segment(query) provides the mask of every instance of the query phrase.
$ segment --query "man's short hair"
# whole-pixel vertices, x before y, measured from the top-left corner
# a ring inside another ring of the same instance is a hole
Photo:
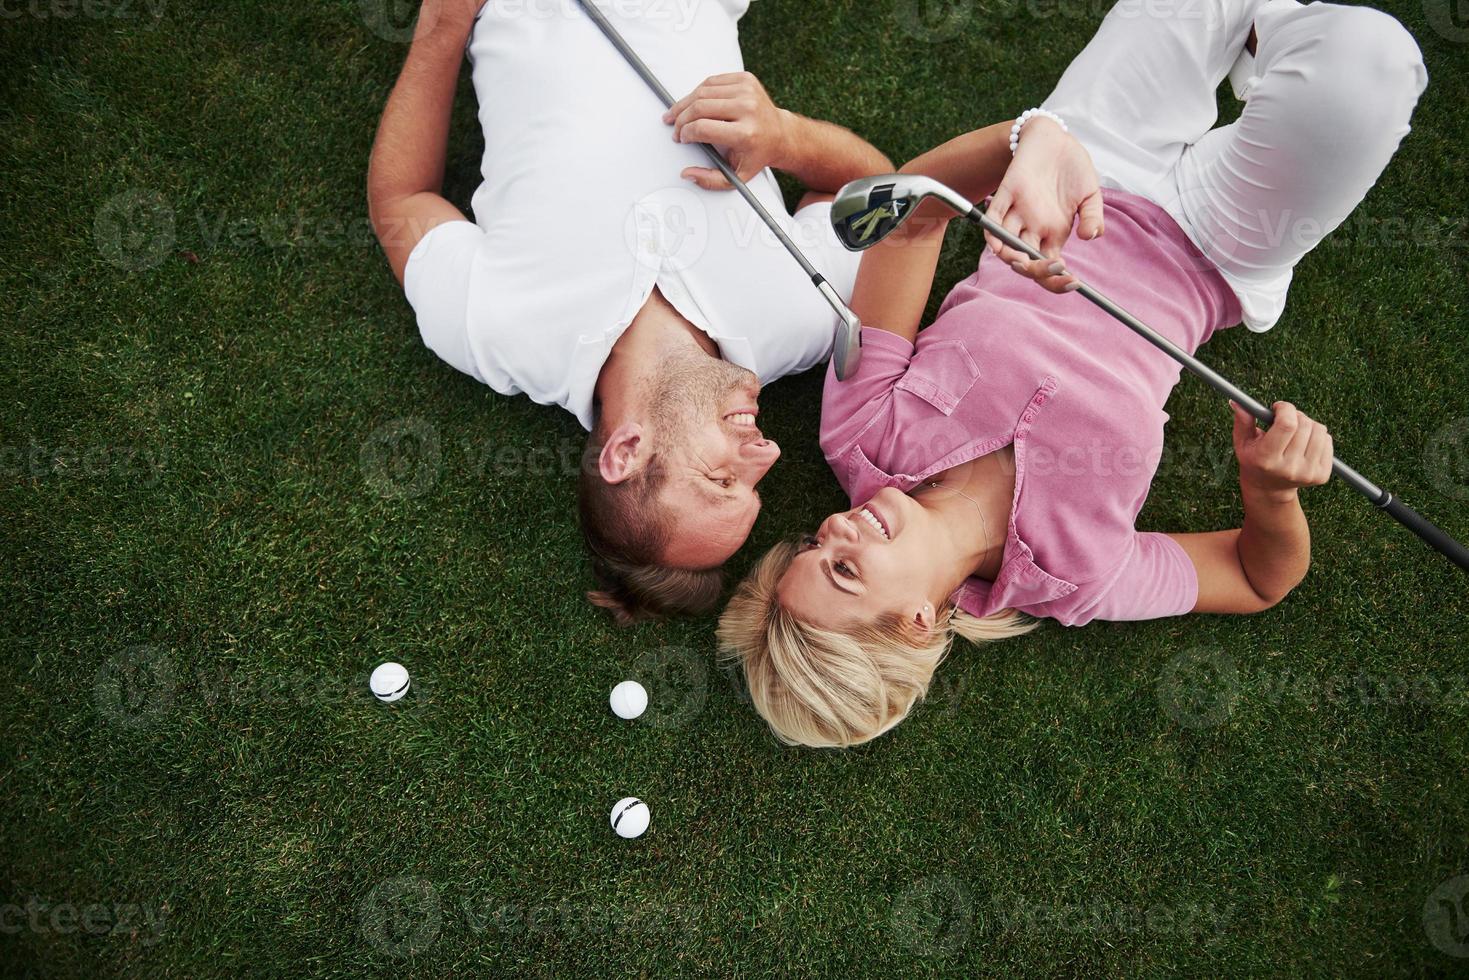
[[[598,460],[604,443],[595,430],[589,439],[578,478],[579,523],[599,588],[586,594],[593,604],[610,610],[620,626],[646,619],[708,612],[715,606],[724,587],[721,568],[687,569],[661,565],[662,555],[672,535],[673,527],[657,501],[668,474],[655,453],[641,472],[617,484],[609,483],[601,476]]]

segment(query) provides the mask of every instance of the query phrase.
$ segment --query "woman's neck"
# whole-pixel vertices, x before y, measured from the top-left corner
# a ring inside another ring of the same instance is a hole
[[[951,550],[939,559],[943,564],[940,587],[948,586],[944,599],[973,575],[993,582],[1002,565],[1014,490],[1013,450],[1007,447],[938,474],[913,491],[914,498],[950,530]]]

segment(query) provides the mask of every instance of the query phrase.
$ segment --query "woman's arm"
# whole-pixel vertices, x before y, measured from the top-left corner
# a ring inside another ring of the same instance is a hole
[[[1191,612],[1200,613],[1247,614],[1263,611],[1279,603],[1304,576],[1310,556],[1309,530],[1299,502],[1251,501],[1246,493],[1244,527],[1214,532],[1168,534],[1181,545],[1194,565],[1198,581],[1198,598]]]
[[[1235,414],[1234,445],[1240,464],[1240,484],[1245,517],[1242,528],[1217,532],[1169,535],[1181,545],[1194,564],[1198,579],[1198,598],[1193,612],[1250,613],[1273,607],[1303,579],[1310,565],[1310,530],[1298,497],[1299,487],[1323,484],[1330,479],[1333,451],[1328,429],[1283,401],[1273,406],[1277,418],[1267,433],[1257,429],[1253,417],[1237,406],[1232,407]]]
[[[1029,120],[1020,133],[1013,165],[1007,170],[987,209],[986,215],[1044,255],[1035,261],[986,234],[990,248],[1020,274],[1032,278],[1054,293],[1078,288],[1075,280],[1064,272],[1061,249],[1072,234],[1073,222],[1080,237],[1088,241],[1103,234],[1104,204],[1095,168],[1085,147],[1049,118],[1041,117]]]
[[[865,325],[891,332],[911,342],[916,338],[921,317],[929,297],[947,223],[954,215],[943,205],[932,200],[926,201],[906,223],[863,255],[850,306]],[[931,176],[977,202],[995,190],[1011,161],[1008,143],[1010,122],[1004,122],[959,136],[903,165],[901,172]]]
[[[907,163],[901,171],[933,177],[976,203],[993,193],[989,214],[1003,226],[1042,251],[1046,258],[1034,262],[991,239],[991,247],[1016,269],[1056,293],[1074,287],[1059,253],[1079,216],[1078,230],[1087,240],[1102,234],[1102,201],[1095,170],[1083,145],[1053,121],[1043,117],[1030,120],[1024,127],[1013,160],[1009,149],[1010,121],[959,136]],[[954,216],[945,206],[930,199],[903,226],[864,255],[851,305],[863,322],[913,341],[930,292],[947,222]]]

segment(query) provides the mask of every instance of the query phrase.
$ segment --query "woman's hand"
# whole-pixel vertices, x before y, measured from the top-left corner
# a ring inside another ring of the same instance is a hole
[[[755,75],[748,71],[710,76],[699,87],[679,100],[664,113],[663,121],[674,128],[673,139],[683,143],[708,143],[725,148],[726,157],[741,179],[748,181],[766,167],[777,164],[786,154],[792,120],[790,114],[777,107]],[[687,167],[680,175],[708,190],[728,190],[732,186],[720,171],[711,167]]]
[[[1288,402],[1280,401],[1271,406],[1276,416],[1268,431],[1260,431],[1253,416],[1231,401],[1234,417],[1233,444],[1239,464],[1242,489],[1252,489],[1269,499],[1282,501],[1293,499],[1299,487],[1325,484],[1332,476],[1333,440],[1325,426],[1311,419]]]
[[[1094,239],[1103,233],[1103,204],[1097,175],[1089,155],[1080,142],[1047,117],[1032,117],[1021,131],[1017,151],[986,211],[988,216],[1046,256],[1037,261],[986,234],[991,249],[1020,273],[1034,279],[1053,293],[1076,288],[1076,279],[1066,274],[1060,253],[1078,216],[1077,231],[1084,240]]]

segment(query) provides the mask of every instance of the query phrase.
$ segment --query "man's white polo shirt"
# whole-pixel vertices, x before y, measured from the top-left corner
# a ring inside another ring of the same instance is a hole
[[[485,145],[481,185],[473,197],[474,222],[451,222],[435,228],[413,249],[404,284],[425,343],[449,364],[505,394],[524,393],[539,403],[562,405],[590,429],[595,381],[613,346],[656,286],[679,313],[716,341],[726,359],[753,371],[764,382],[812,367],[829,355],[836,318],[804,273],[737,193],[704,191],[678,175],[687,166],[709,166],[699,148],[674,142],[660,103],[573,0],[490,0],[481,13],[468,46]],[[712,75],[743,70],[736,26],[748,0],[599,0],[603,10],[676,98]],[[842,249],[829,227],[829,205],[813,205],[790,217],[768,169],[749,185],[841,295],[849,297],[860,257]]]

